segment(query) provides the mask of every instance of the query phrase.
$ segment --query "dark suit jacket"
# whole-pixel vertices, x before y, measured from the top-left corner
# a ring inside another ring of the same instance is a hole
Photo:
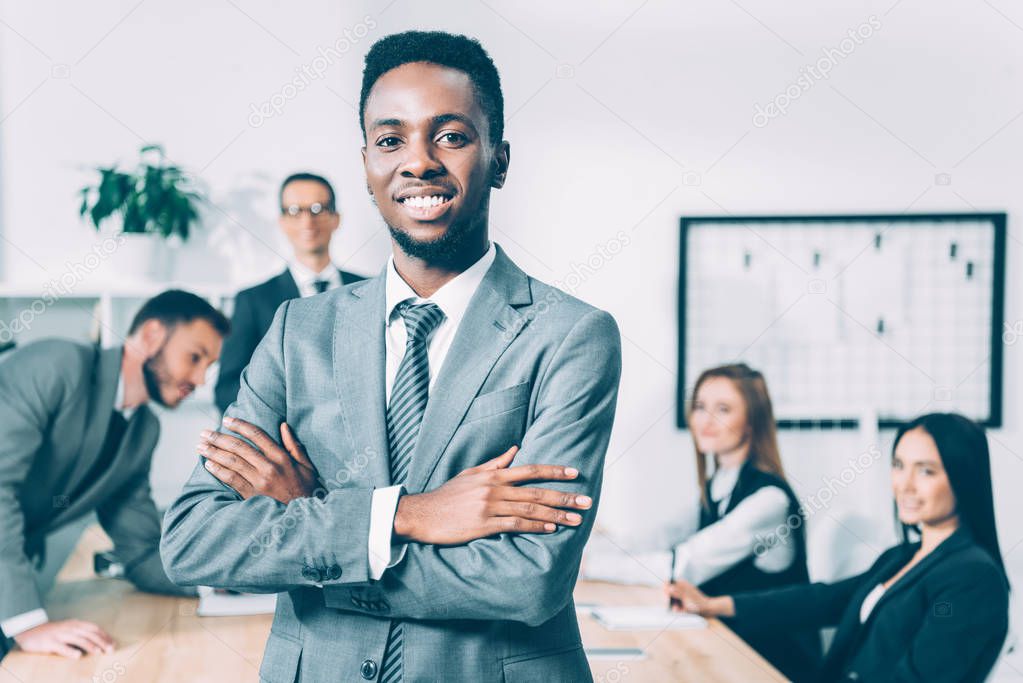
[[[241,373],[248,364],[258,344],[270,327],[277,308],[287,300],[299,298],[300,292],[288,268],[282,273],[256,286],[240,291],[235,299],[231,333],[225,341],[220,358],[220,369],[215,391],[215,402],[222,413],[235,400],[238,394]],[[361,276],[339,270],[342,286],[365,279]]]
[[[192,595],[195,590],[179,588],[168,579],[159,559],[160,518],[150,493],[149,474],[152,453],[159,436],[159,420],[143,405],[134,411],[112,462],[97,474],[93,468],[99,458],[113,410],[121,364],[122,348],[103,349],[67,340],[51,339],[26,345],[5,356],[0,365],[0,527],[0,621],[42,607],[31,560],[40,556],[48,533],[92,511],[115,544],[115,553],[125,566],[128,579],[149,592]],[[5,648],[0,641],[0,656]]]
[[[983,682],[999,655],[1008,627],[1008,587],[1002,569],[965,529],[959,529],[887,590],[864,625],[858,617],[864,598],[878,584],[890,578],[911,559],[920,544],[903,544],[887,550],[867,572],[834,584],[813,584],[734,596],[737,619],[759,628],[839,627],[817,681],[908,682]]]

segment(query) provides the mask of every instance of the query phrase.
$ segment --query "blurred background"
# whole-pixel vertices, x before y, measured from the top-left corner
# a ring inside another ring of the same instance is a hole
[[[997,380],[1003,401],[1001,425],[989,430],[1002,549],[1017,583],[1023,570],[1023,392],[1020,388],[1023,318],[1019,216],[1023,206],[1023,8],[1003,0],[968,2],[893,0],[824,7],[817,3],[624,1],[618,2],[274,2],[245,0],[68,3],[0,1],[0,320],[9,328],[20,315],[18,343],[56,334],[118,343],[141,300],[173,282],[230,309],[232,293],[281,271],[288,250],[276,224],[278,184],[291,171],[322,172],[336,184],[343,221],[333,257],[346,270],[375,275],[390,252],[389,237],[365,190],[357,109],[363,55],[376,38],[410,28],[439,29],[477,36],[501,70],[512,159],[508,185],[492,197],[491,235],[524,270],[614,314],[623,332],[624,372],[596,536],[626,547],[656,544],[663,529],[694,505],[695,473],[690,435],[678,427],[680,218],[698,216],[1006,212],[1003,366]],[[892,435],[865,406],[850,429],[785,429],[780,436],[783,461],[798,496],[825,501],[808,516],[812,576],[823,580],[862,569],[894,538],[887,462]],[[80,188],[97,181],[97,167],[132,167],[146,144],[162,145],[167,161],[193,174],[206,194],[199,226],[186,239],[148,239],[107,249],[112,233],[98,232],[79,217]],[[194,465],[196,434],[219,419],[207,386],[175,413],[166,412],[152,479],[158,504],[170,503]],[[944,382],[919,412],[956,408],[955,387]],[[895,372],[870,387],[879,404],[900,386]],[[755,350],[758,339],[734,316],[738,346]],[[690,253],[691,267],[714,272],[715,253]],[[954,307],[934,282],[936,305]]]

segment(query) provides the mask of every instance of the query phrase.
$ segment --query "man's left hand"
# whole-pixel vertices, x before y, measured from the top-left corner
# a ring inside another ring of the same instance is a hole
[[[262,430],[254,425],[236,418],[224,418],[224,426],[249,440],[253,445],[228,434],[204,430],[197,449],[206,458],[205,467],[212,475],[235,490],[245,499],[260,495],[268,496],[285,504],[296,498],[311,497],[318,487],[317,473],[304,448],[295,438],[287,424],[282,422],[280,429],[282,441],[287,450],[281,447]]]

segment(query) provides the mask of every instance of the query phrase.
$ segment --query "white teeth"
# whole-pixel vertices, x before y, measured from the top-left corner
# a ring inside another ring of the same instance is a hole
[[[404,203],[415,208],[424,208],[438,206],[447,201],[443,196],[434,196],[415,196],[409,197],[404,200]]]

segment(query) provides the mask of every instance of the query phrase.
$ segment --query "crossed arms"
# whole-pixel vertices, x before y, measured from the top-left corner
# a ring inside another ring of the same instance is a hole
[[[583,547],[593,523],[592,511],[573,524],[559,511],[561,528],[552,533],[541,528],[553,507],[589,507],[573,503],[576,495],[598,500],[603,462],[614,414],[620,370],[620,343],[616,325],[608,314],[594,310],[578,320],[560,344],[538,382],[533,421],[515,452],[493,463],[493,454],[479,453],[480,467],[470,470],[434,490],[401,498],[395,520],[395,534],[408,542],[406,556],[372,585],[389,607],[388,617],[427,619],[509,619],[539,625],[558,613],[569,602]],[[305,586],[323,586],[327,606],[362,612],[349,597],[352,590],[370,586],[368,539],[373,488],[337,487],[321,497],[297,497],[285,503],[267,495],[244,497],[199,465],[180,498],[167,512],[162,549],[165,567],[174,581],[264,592],[278,592]],[[231,415],[275,436],[286,415],[284,361],[287,307],[285,303],[242,378],[241,392]],[[529,509],[493,506],[490,512],[455,530],[454,501],[480,512],[477,494],[500,500],[501,505],[526,505]],[[529,501],[507,492],[525,480],[540,479],[541,500]],[[493,517],[520,518],[520,522],[493,522]],[[559,492],[571,495],[571,501],[550,490],[554,479]],[[512,456],[517,467],[505,469]],[[535,468],[553,460],[557,466]],[[510,474],[524,465],[534,468]]]

